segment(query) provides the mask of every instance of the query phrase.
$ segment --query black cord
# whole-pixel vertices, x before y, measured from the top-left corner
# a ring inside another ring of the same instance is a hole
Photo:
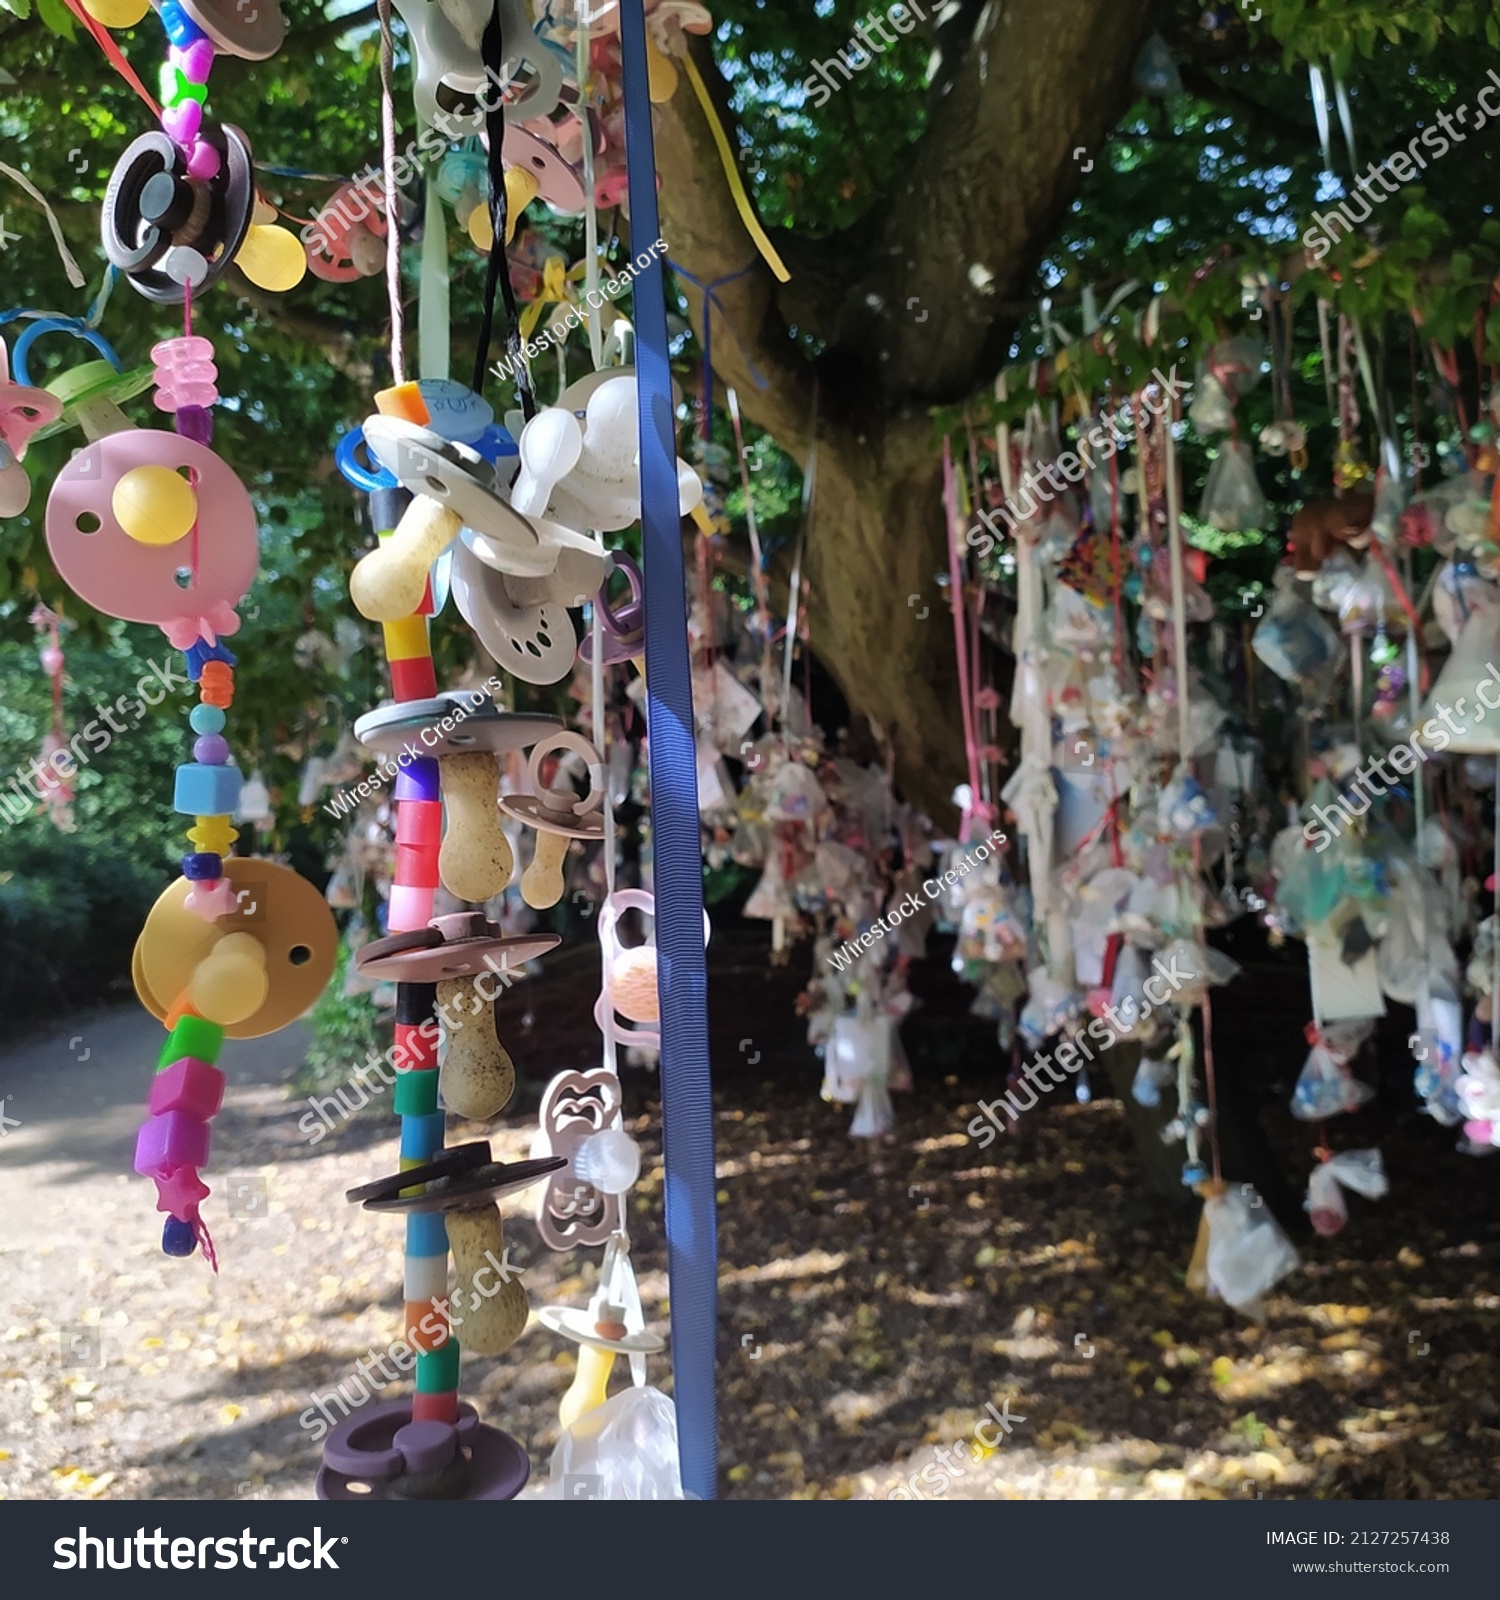
[[[503,298],[507,319],[506,344],[525,419],[529,421],[535,414],[536,405],[521,348],[518,311],[507,268],[506,239],[508,224],[508,198],[504,180],[503,149],[505,124],[503,95],[498,92],[503,76],[504,47],[499,0],[495,0],[482,37],[481,54],[489,86],[496,91],[486,109],[490,190],[489,211],[493,237],[488,261],[472,389],[482,396],[492,337],[497,289]]]

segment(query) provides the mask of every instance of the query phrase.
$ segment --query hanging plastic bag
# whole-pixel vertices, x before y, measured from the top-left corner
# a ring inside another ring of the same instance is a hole
[[[1311,1048],[1295,1086],[1291,1106],[1292,1114],[1300,1120],[1313,1121],[1356,1110],[1374,1096],[1375,1090],[1353,1077],[1349,1064],[1374,1025],[1367,1019],[1345,1025],[1335,1025],[1320,1031],[1315,1023],[1308,1024],[1305,1033]]]
[[[1175,1081],[1176,1073],[1174,1065],[1168,1061],[1143,1056],[1135,1073],[1131,1090],[1133,1099],[1143,1107],[1154,1108],[1161,1104],[1161,1092]]]
[[[1209,472],[1200,508],[1200,518],[1219,531],[1251,531],[1264,527],[1268,514],[1267,502],[1256,478],[1252,450],[1241,440],[1231,439],[1223,442]]]
[[[1463,1072],[1456,1085],[1460,1106],[1465,1118],[1464,1133],[1476,1151],[1500,1146],[1500,1070],[1493,1055],[1487,1051],[1466,1053],[1463,1058]]]
[[[1382,1198],[1389,1190],[1379,1149],[1366,1149],[1339,1153],[1320,1165],[1310,1175],[1305,1206],[1315,1231],[1325,1237],[1335,1236],[1347,1224],[1348,1215],[1343,1189],[1348,1188],[1372,1200]]]
[[[1339,637],[1301,591],[1294,573],[1288,568],[1280,568],[1275,578],[1276,592],[1252,639],[1252,647],[1257,657],[1277,676],[1287,683],[1316,684],[1333,665],[1341,648]]]
[[[1265,1311],[1260,1299],[1283,1277],[1297,1268],[1301,1260],[1270,1212],[1247,1185],[1238,1185],[1221,1194],[1211,1194],[1205,1201],[1204,1219],[1208,1234],[1205,1268],[1208,1289],[1232,1307],[1257,1321],[1265,1321]]]
[[[653,1386],[632,1387],[622,1390],[562,1433],[552,1455],[550,1482],[539,1498],[563,1500],[581,1477],[591,1479],[591,1500],[682,1500],[687,1498],[681,1485],[675,1408],[673,1402]]]

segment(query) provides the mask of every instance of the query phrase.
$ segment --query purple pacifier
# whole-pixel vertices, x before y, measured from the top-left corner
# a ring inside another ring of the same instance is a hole
[[[645,619],[643,597],[643,579],[640,567],[629,555],[617,551],[611,558],[614,569],[624,575],[629,585],[630,597],[617,608],[612,607],[608,597],[608,577],[593,601],[599,615],[602,629],[602,660],[604,665],[615,665],[639,657],[645,649]],[[593,632],[587,630],[579,647],[579,658],[586,664],[593,664]]]
[[[457,1424],[431,1420],[413,1422],[411,1400],[396,1400],[379,1405],[336,1426],[324,1444],[323,1465],[316,1478],[316,1497],[328,1501],[382,1500],[387,1499],[512,1500],[524,1486],[531,1470],[525,1449],[506,1433],[481,1423],[472,1405],[460,1404]]]

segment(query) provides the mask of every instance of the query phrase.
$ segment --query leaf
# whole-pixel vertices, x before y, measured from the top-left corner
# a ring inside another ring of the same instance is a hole
[[[31,14],[30,0],[0,0],[0,7],[9,12],[21,20],[27,20]]]
[[[52,32],[70,41],[76,37],[76,23],[75,19],[62,0],[37,0],[37,12],[44,25]]]

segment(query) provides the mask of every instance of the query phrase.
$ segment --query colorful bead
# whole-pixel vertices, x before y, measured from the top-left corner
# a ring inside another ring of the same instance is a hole
[[[219,733],[225,726],[227,719],[224,711],[218,707],[199,702],[189,713],[189,725],[196,734],[205,735]]]
[[[204,662],[199,680],[201,699],[208,704],[223,708],[230,706],[233,700],[234,675],[232,667],[220,660],[210,660]]]
[[[406,1219],[406,1233],[405,1254],[410,1257],[446,1256],[448,1244],[445,1222],[441,1213],[410,1214]]]
[[[435,1308],[430,1300],[405,1301],[403,1320],[404,1338],[412,1349],[420,1353],[433,1353],[445,1348],[454,1342],[453,1333],[446,1319]]]
[[[403,767],[399,767],[394,788],[394,794],[397,801],[439,801],[441,797],[440,768],[436,758],[420,757]]]
[[[412,1396],[412,1422],[435,1421],[455,1426],[458,1421],[458,1397],[456,1389],[448,1392],[429,1394],[417,1393]]]
[[[216,922],[223,917],[233,913],[237,904],[236,892],[228,879],[198,881],[184,898],[184,909],[196,913],[205,921]]]
[[[159,409],[169,413],[188,406],[209,407],[219,398],[216,384],[217,372],[212,341],[200,336],[181,336],[159,342],[150,349],[155,371],[156,393],[153,401]],[[176,108],[181,114],[194,107],[201,119],[201,105],[190,100]],[[187,138],[178,141],[186,143],[196,136],[196,130]]]
[[[433,1114],[437,1107],[438,1074],[431,1070],[398,1072],[394,1098],[394,1109],[400,1116],[427,1116]]]
[[[437,683],[434,662],[430,655],[402,659],[391,659],[389,666],[393,698],[399,701],[427,699],[436,697]]]
[[[175,1257],[187,1257],[192,1255],[197,1247],[197,1234],[192,1224],[177,1218],[169,1216],[164,1223],[162,1239],[162,1249],[165,1254]]]
[[[164,1071],[181,1059],[191,1057],[212,1065],[217,1059],[225,1037],[224,1027],[187,1012],[176,1021],[160,1054],[157,1067],[158,1072]]]
[[[186,50],[199,41],[207,37],[176,0],[159,0],[158,13],[170,44],[181,50]]]
[[[194,852],[183,856],[181,864],[183,876],[195,882],[211,883],[221,878],[223,870],[222,857],[214,852]]]
[[[228,762],[230,751],[227,741],[219,734],[201,735],[195,742],[192,751],[195,762],[210,765],[223,765]]]
[[[416,1362],[416,1389],[419,1394],[435,1394],[456,1390],[460,1371],[460,1351],[458,1341],[450,1336],[434,1351],[418,1351]]]
[[[222,642],[212,645],[200,638],[183,652],[189,677],[193,683],[200,683],[204,666],[211,662],[222,662],[232,667],[237,663],[237,657]]]
[[[244,776],[237,767],[188,763],[176,768],[173,805],[176,812],[200,816],[229,816],[238,808]]]
[[[134,1162],[135,1171],[142,1175],[164,1177],[182,1167],[201,1168],[207,1161],[211,1135],[206,1120],[175,1111],[150,1117],[141,1127],[138,1133]]]
[[[180,1111],[204,1121],[213,1117],[222,1106],[226,1080],[223,1072],[207,1062],[191,1056],[180,1058],[159,1073],[153,1081],[148,1101],[148,1111],[155,1116]]]
[[[415,1116],[402,1119],[400,1138],[400,1157],[403,1162],[410,1160],[419,1165],[424,1164],[443,1146],[445,1127],[445,1114],[439,1111],[426,1116]]]
[[[222,856],[229,854],[232,846],[239,836],[228,815],[201,814],[196,816],[195,826],[188,831],[188,838],[202,851],[215,852]]]
[[[446,1294],[448,1277],[446,1250],[443,1255],[407,1257],[404,1263],[403,1296],[405,1302],[430,1302],[440,1299]]]
[[[388,927],[392,933],[410,931],[424,926],[433,918],[435,891],[433,887],[397,884],[392,886],[388,903]]]

